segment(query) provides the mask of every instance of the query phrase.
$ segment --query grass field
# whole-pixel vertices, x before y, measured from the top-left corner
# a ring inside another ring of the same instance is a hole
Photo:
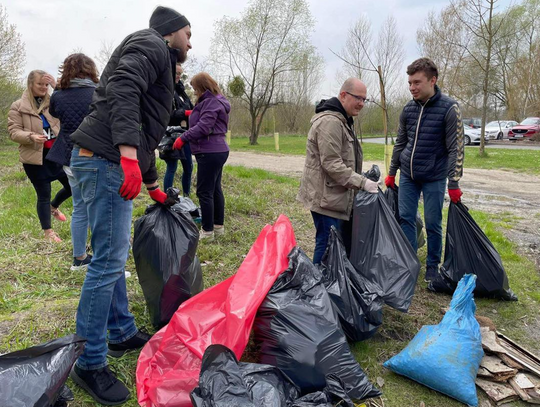
[[[0,245],[2,252],[0,259],[0,354],[20,349],[75,332],[75,314],[84,274],[70,271],[71,253],[69,222],[55,224],[55,228],[64,240],[60,245],[43,242],[36,214],[34,191],[17,161],[17,150],[12,146],[0,146]],[[299,246],[311,256],[313,250],[314,232],[311,217],[295,200],[298,184],[296,180],[262,171],[227,166],[222,180],[226,199],[226,222],[227,234],[221,239],[211,243],[201,242],[197,255],[205,265],[203,269],[205,286],[208,287],[232,275],[237,269],[263,226],[274,221],[282,212],[291,219]],[[450,301],[450,296],[428,292],[424,283],[419,280],[415,297],[409,313],[405,314],[386,308],[384,314],[384,324],[375,337],[367,341],[351,345],[353,353],[373,382],[379,377],[384,379],[383,395],[385,407],[400,407],[419,406],[421,402],[430,407],[455,407],[463,405],[438,393],[394,374],[382,368],[381,364],[404,347],[423,325],[438,323]],[[540,277],[533,264],[517,254],[514,245],[503,237],[501,230],[510,226],[513,218],[510,214],[496,216],[473,212],[474,217],[500,252],[508,274],[511,287],[521,299],[516,303],[482,299],[477,300],[478,314],[490,317],[503,333],[535,351],[539,352],[538,326],[534,325],[540,308]],[[130,255],[126,269],[134,274],[127,281],[131,310],[134,314],[138,325],[152,331],[142,292],[137,280],[133,260]],[[137,355],[129,354],[122,358],[110,360],[111,366],[135,393],[134,375]],[[96,406],[89,397],[69,381],[77,399],[70,406]],[[135,200],[134,218],[140,217],[151,200],[145,193]],[[70,217],[71,211],[69,200],[62,209]],[[136,407],[137,403],[133,397],[125,406]],[[419,253],[421,260],[425,262],[425,247]],[[164,164],[159,162],[160,174],[164,173]]]
[[[540,174],[540,151],[536,150],[517,150],[490,148],[486,150],[488,155],[481,158],[478,154],[478,146],[467,146],[465,149],[465,168],[496,169],[505,169],[527,173]],[[264,136],[259,138],[258,145],[253,146],[249,144],[249,139],[246,137],[233,137],[231,141],[231,149],[238,151],[248,151],[253,152],[276,153],[274,141],[274,137]],[[280,136],[279,140],[280,154],[305,155],[306,140],[306,136],[299,136],[291,135],[289,136]],[[364,156],[364,160],[373,161],[384,161],[384,145],[370,143],[367,138],[362,145]]]

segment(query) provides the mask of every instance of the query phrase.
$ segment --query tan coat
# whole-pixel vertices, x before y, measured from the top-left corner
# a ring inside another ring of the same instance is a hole
[[[20,99],[13,103],[8,114],[8,130],[12,141],[19,143],[20,161],[25,164],[43,165],[43,144],[34,142],[30,137],[31,134],[43,134],[43,123],[38,113],[33,109],[29,98],[30,96],[26,90]],[[60,129],[60,121],[49,114],[49,104],[50,98],[47,96],[40,107],[40,113],[43,113],[49,123],[54,134],[58,136]]]
[[[349,220],[352,209],[355,190],[363,188],[366,178],[360,174],[361,170],[363,155],[360,143],[356,142],[354,133],[347,125],[346,119],[342,114],[332,111],[324,111],[313,116],[307,142],[305,166],[297,199],[309,210],[338,219]],[[358,168],[354,172],[355,162],[354,146],[357,146],[357,162]]]

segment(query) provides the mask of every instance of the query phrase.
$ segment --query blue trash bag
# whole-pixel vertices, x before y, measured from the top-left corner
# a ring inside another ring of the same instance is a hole
[[[477,406],[478,402],[475,384],[475,380],[483,354],[480,327],[474,316],[476,308],[473,296],[477,276],[473,274],[467,274],[461,279],[453,296],[449,309],[439,324],[432,326],[424,326],[403,351],[385,362],[383,366],[399,374],[414,380],[432,389],[440,392],[471,406]]]

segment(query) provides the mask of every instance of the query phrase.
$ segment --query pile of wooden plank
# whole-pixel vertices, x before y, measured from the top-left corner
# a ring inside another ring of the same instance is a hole
[[[540,405],[540,359],[505,336],[488,327],[481,327],[482,343],[485,353],[479,369],[476,384],[486,393],[490,400],[498,406],[520,399],[528,403]]]

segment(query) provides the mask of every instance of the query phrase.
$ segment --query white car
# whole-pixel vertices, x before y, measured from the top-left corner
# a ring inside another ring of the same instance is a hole
[[[491,140],[497,140],[508,139],[508,131],[519,123],[515,121],[492,121],[487,124],[485,130],[486,137]]]
[[[476,129],[464,124],[464,144],[467,145],[476,144],[480,144],[481,133],[481,129]],[[488,140],[487,134],[483,137],[486,144]]]

